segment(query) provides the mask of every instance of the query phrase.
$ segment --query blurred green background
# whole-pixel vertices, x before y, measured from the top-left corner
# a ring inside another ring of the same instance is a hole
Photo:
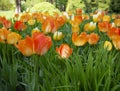
[[[14,13],[17,5],[16,6],[16,2],[19,2],[20,1],[21,8],[21,12],[27,11],[25,10],[28,8],[32,11],[39,11],[46,12],[46,11],[50,12],[57,11],[57,12],[62,11],[68,11],[73,10],[77,8],[81,8],[82,9],[86,12],[88,12],[86,13],[92,12],[98,9],[105,10],[110,11],[108,12],[120,13],[120,0],[0,0],[0,15],[8,17],[8,18],[13,16]]]

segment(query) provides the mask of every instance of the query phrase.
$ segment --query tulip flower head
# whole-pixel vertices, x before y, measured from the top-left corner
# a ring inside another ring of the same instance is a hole
[[[60,46],[56,48],[56,52],[63,58],[68,58],[72,53],[72,48],[70,48],[68,44],[61,44]]]

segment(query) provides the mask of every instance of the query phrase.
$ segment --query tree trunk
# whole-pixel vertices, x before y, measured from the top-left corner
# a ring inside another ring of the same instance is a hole
[[[19,13],[21,12],[21,0],[15,0],[16,6],[16,11],[14,12]]]

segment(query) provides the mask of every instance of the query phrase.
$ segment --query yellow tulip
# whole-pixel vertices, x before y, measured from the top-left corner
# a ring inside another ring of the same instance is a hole
[[[28,24],[30,25],[34,25],[35,24],[35,20],[34,19],[30,19],[29,21],[28,19]]]
[[[103,21],[105,21],[110,22],[111,18],[110,20],[110,16],[106,15],[104,16],[103,17]]]
[[[53,36],[53,39],[56,40],[61,40],[64,36],[62,32],[56,31]]]
[[[112,45],[110,41],[105,41],[104,44],[104,48],[108,50],[109,52],[112,48]]]
[[[7,39],[7,43],[10,44],[14,44],[18,42],[21,38],[21,36],[19,34],[15,32],[12,32],[8,34]]]

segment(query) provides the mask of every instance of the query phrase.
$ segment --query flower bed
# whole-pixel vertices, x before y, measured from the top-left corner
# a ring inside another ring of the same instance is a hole
[[[52,16],[47,13],[35,12],[33,13],[27,12],[20,14],[16,14],[10,21],[4,17],[0,16],[0,77],[0,91],[7,90],[16,91],[16,89],[21,89],[21,91],[81,91],[119,91],[120,87],[120,81],[119,77],[120,73],[120,68],[119,64],[120,62],[119,58],[120,52],[119,53],[120,45],[120,20],[119,15],[112,14],[110,15],[104,11],[98,11],[88,14],[82,13],[82,9],[78,9],[73,12],[67,12],[69,13],[64,12],[60,14],[60,15],[56,13]]]

